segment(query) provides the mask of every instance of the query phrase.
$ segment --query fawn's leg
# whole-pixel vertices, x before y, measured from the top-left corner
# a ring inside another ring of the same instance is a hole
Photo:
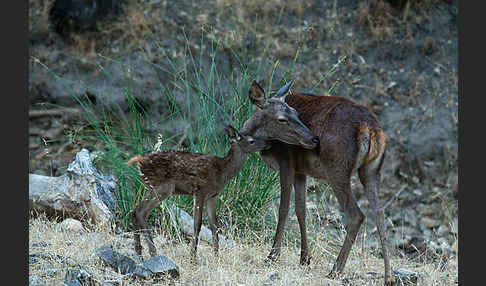
[[[204,196],[200,195],[195,195],[194,198],[194,235],[192,243],[191,258],[192,262],[196,264],[196,258],[198,242],[200,232],[202,224],[202,214],[204,206]]]
[[[306,230],[306,175],[296,174],[295,177],[294,190],[295,188],[295,207],[296,215],[298,220],[301,236],[301,250],[300,265],[310,265],[310,257],[308,253],[308,248]]]
[[[219,225],[217,218],[216,211],[216,202],[217,196],[216,196],[209,198],[207,201],[207,210],[210,226],[212,233],[213,247],[215,255],[218,255],[219,241],[219,234],[220,230]]]
[[[138,255],[142,256],[142,249],[140,239],[140,235],[138,231],[142,230],[149,247],[149,252],[151,256],[156,256],[156,250],[155,246],[153,242],[152,235],[148,224],[146,220],[151,210],[156,207],[159,203],[172,194],[175,185],[165,184],[160,186],[155,189],[148,189],[146,194],[140,203],[136,208],[133,213],[133,221],[134,221],[136,230],[135,235],[135,249]]]

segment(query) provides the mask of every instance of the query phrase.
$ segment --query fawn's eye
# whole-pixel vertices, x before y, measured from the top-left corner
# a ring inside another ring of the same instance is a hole
[[[252,145],[256,142],[255,141],[253,138],[249,138],[248,141],[249,144]]]

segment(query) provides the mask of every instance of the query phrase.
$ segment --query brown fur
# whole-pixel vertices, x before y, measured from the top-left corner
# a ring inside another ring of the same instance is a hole
[[[276,260],[279,256],[283,232],[289,211],[291,188],[295,188],[295,208],[301,234],[301,264],[308,264],[310,260],[307,241],[305,218],[306,176],[328,181],[347,218],[347,236],[329,277],[334,277],[343,271],[351,248],[365,216],[361,211],[352,192],[350,181],[352,173],[358,171],[360,180],[363,185],[372,210],[371,215],[377,226],[385,264],[385,285],[393,284],[389,262],[383,211],[378,199],[381,167],[384,159],[388,137],[384,132],[376,116],[369,108],[341,97],[331,96],[317,96],[309,94],[289,94],[284,97],[285,102],[297,112],[299,119],[320,139],[317,148],[310,150],[294,145],[290,145],[282,142],[298,142],[296,135],[282,131],[278,135],[283,138],[273,137],[271,149],[260,152],[262,158],[270,168],[280,170],[280,180],[281,192],[278,224],[273,245],[267,259]],[[265,105],[248,120],[252,124],[246,124],[242,132],[250,135],[268,133],[268,131],[260,126],[272,126],[268,122],[264,125],[258,122],[266,114],[266,120],[272,119],[271,109]]]
[[[137,163],[144,181],[147,192],[142,200],[132,213],[135,232],[135,249],[138,255],[142,255],[142,249],[139,230],[142,230],[148,243],[150,255],[155,257],[156,249],[146,219],[152,209],[165,199],[173,195],[194,195],[194,233],[191,259],[195,262],[199,234],[202,222],[202,212],[205,204],[206,205],[213,237],[213,246],[216,254],[218,250],[218,229],[215,203],[218,195],[229,181],[240,171],[247,159],[248,153],[262,150],[266,148],[266,141],[259,139],[254,139],[250,136],[244,136],[240,134],[231,126],[224,127],[230,136],[231,147],[226,157],[221,157],[208,154],[194,153],[183,151],[164,151],[144,156],[138,155],[128,160],[127,164]]]

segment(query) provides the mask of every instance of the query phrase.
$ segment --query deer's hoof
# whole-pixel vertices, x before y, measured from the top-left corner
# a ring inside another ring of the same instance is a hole
[[[387,286],[393,286],[395,285],[395,281],[391,278],[386,278],[385,281],[384,285]]]
[[[338,273],[333,270],[334,271],[332,271],[327,275],[325,276],[330,279],[334,279],[338,278],[339,274],[338,276]]]

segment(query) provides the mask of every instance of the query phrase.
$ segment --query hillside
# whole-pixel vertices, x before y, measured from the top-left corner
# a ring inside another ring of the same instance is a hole
[[[242,67],[262,66],[255,78],[267,86],[273,74],[272,89],[290,68],[295,82],[293,90],[324,95],[331,88],[334,95],[342,96],[370,107],[378,116],[391,140],[382,173],[382,200],[394,199],[386,210],[390,241],[395,251],[392,266],[426,271],[426,286],[443,278],[441,285],[453,285],[457,279],[458,155],[458,0],[365,1],[263,0],[241,1],[226,0],[174,1],[41,1],[29,0],[29,173],[53,176],[63,175],[75,154],[85,146],[92,151],[103,150],[104,145],[86,141],[79,135],[91,127],[82,115],[77,98],[92,104],[99,110],[121,109],[128,113],[129,104],[123,95],[128,88],[145,109],[156,117],[164,117],[173,104],[165,93],[168,86],[174,86],[177,78],[211,74],[212,67],[217,67],[219,73],[240,79]],[[230,263],[225,256],[215,263],[222,265],[220,276],[203,277],[215,259],[209,255],[199,269],[184,280],[187,285],[200,285],[192,281],[214,281],[236,275],[230,265],[252,264],[232,284],[259,285],[276,271],[279,277],[272,285],[294,285],[297,277],[309,277],[309,285],[335,283],[319,277],[331,267],[334,256],[327,254],[326,243],[318,241],[321,235],[340,239],[341,213],[334,196],[314,180],[309,180],[309,212],[322,222],[313,226],[312,246],[320,248],[313,257],[323,256],[322,260],[316,259],[308,272],[294,265],[298,255],[298,247],[290,244],[281,266],[263,267],[261,263],[272,242],[265,240],[238,250],[228,250],[227,255],[237,259]],[[381,273],[381,259],[374,256],[378,245],[373,224],[367,221],[359,235],[346,269],[351,285],[359,285],[367,272]],[[196,109],[190,118],[161,121],[154,132],[183,141],[187,120],[200,120]],[[29,231],[29,252],[34,251],[31,243],[58,239],[35,227],[49,222],[31,219],[30,224],[35,237]],[[233,84],[222,82],[217,88],[221,103],[234,95]],[[352,184],[361,207],[366,210],[367,203],[359,180],[354,176]],[[287,229],[291,233],[299,233],[295,216],[291,210]],[[178,247],[166,250],[178,257],[177,251],[187,251],[188,245],[178,241]],[[183,69],[191,64],[188,53],[198,60],[198,71]],[[51,252],[64,251],[65,244],[51,241]],[[99,266],[93,259],[79,257],[95,269]],[[70,7],[65,3],[92,3],[86,7]],[[173,99],[183,106],[186,99],[182,93]],[[177,261],[185,269],[189,267],[181,256]],[[100,234],[109,240],[118,239],[112,234]],[[275,226],[268,226],[270,237]],[[335,66],[336,71],[325,76]],[[40,271],[34,265],[29,270]]]

